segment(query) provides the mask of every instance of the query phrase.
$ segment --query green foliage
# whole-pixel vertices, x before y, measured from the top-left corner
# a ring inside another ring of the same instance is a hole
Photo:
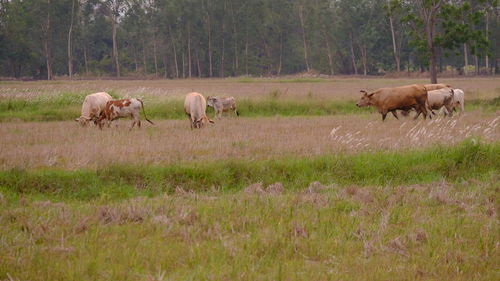
[[[389,12],[397,25],[395,35],[403,67],[412,69],[426,64],[427,53],[422,24],[414,5],[420,3],[428,4],[433,1],[415,1],[329,0],[307,1],[266,0],[260,1],[232,0],[201,0],[179,1],[171,0],[137,1],[55,0],[47,1],[2,1],[0,12],[0,76],[47,78],[47,55],[55,75],[66,75],[68,71],[67,49],[71,7],[75,3],[75,15],[72,33],[72,49],[75,75],[109,76],[113,74],[111,13],[118,17],[117,44],[120,65],[125,75],[148,75],[168,78],[228,76],[266,76],[299,73],[306,70],[304,44],[297,7],[303,6],[304,32],[310,66],[315,73],[330,74],[350,74],[365,68],[368,74],[376,74],[393,69],[392,40],[387,16]],[[471,52],[480,56],[497,54],[498,18],[491,16],[498,5],[497,1],[460,1],[441,6],[438,19],[440,35],[435,38],[435,44],[457,51],[460,42],[469,42]],[[490,45],[485,38],[485,11],[490,15]],[[459,55],[443,58],[445,64],[461,64]]]
[[[423,183],[442,180],[455,181],[470,178],[487,178],[500,170],[500,144],[483,144],[473,139],[452,147],[437,147],[420,151],[363,153],[354,155],[344,154],[321,156],[310,158],[290,158],[262,161],[238,160],[219,161],[214,163],[195,163],[164,166],[145,166],[115,165],[94,170],[83,170],[71,171],[50,169],[34,170],[9,170],[0,172],[0,191],[10,196],[33,195],[57,199],[90,200],[98,198],[121,199],[141,195],[156,195],[164,192],[171,193],[178,187],[188,190],[205,191],[214,188],[225,190],[239,190],[253,183],[260,182],[266,185],[280,181],[287,189],[302,189],[315,180],[327,184],[373,186],[399,185]]]

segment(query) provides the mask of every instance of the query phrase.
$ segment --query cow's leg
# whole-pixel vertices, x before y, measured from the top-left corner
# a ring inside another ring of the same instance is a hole
[[[422,112],[421,113],[421,108],[419,106],[415,106],[414,108],[417,113],[413,120],[416,120]]]
[[[382,121],[385,121],[387,113],[382,113]]]
[[[427,113],[427,109],[425,105],[425,102],[424,104],[420,106],[420,110],[424,117],[424,120],[426,120],[428,114]]]
[[[453,115],[453,109],[452,105],[448,105],[444,107],[448,114],[446,114],[450,117],[454,116]]]

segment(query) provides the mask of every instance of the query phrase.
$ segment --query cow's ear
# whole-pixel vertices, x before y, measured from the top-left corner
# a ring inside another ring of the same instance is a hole
[[[209,122],[213,124],[215,123],[213,120],[209,119],[208,120]]]
[[[363,90],[360,90],[361,93],[367,94],[367,91]]]
[[[76,118],[75,121],[78,122],[79,122],[79,118]]]
[[[366,96],[371,97],[375,94],[373,93],[369,94]]]

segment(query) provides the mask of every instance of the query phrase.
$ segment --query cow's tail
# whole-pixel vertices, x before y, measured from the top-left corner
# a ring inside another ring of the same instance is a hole
[[[144,115],[145,116],[145,120],[152,124],[153,125],[155,125],[152,121],[147,118],[143,103],[144,102],[140,99],[136,99],[139,101],[140,101]]]

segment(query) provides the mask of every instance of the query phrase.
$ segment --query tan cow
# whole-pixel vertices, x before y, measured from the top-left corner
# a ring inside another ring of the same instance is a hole
[[[82,105],[81,116],[74,120],[82,126],[86,126],[91,119],[95,122],[99,117],[101,113],[104,109],[108,101],[112,100],[112,97],[108,93],[104,92],[97,92],[99,93],[90,94],[86,96]]]
[[[424,86],[427,90],[428,91],[436,90],[444,88],[451,88],[451,86],[447,84],[425,84]]]
[[[362,90],[363,95],[358,103],[356,104],[358,107],[371,106],[375,107],[382,116],[382,120],[385,120],[387,113],[390,112],[398,119],[396,112],[396,110],[404,110],[415,109],[419,114],[414,118],[416,119],[421,112],[426,120],[427,116],[427,91],[423,85],[416,84],[412,85],[390,88],[383,88],[371,93]]]
[[[196,128],[202,128],[207,122],[214,123],[214,121],[210,120],[206,115],[206,100],[201,94],[194,92],[187,94],[185,98],[184,109],[190,120],[191,129]]]
[[[239,113],[237,109],[236,101],[234,97],[222,97],[224,98],[217,97],[213,97],[209,96],[208,98],[207,96],[207,105],[213,107],[215,111],[215,117],[219,119],[221,118],[223,112],[227,112],[230,110],[234,111],[237,116],[239,116]]]
[[[97,121],[98,125],[102,129],[103,125],[103,121],[106,120],[109,128],[111,122],[119,118],[128,117],[133,117],[133,122],[131,128],[132,129],[136,123],[140,129],[141,123],[139,118],[141,107],[144,113],[145,120],[154,125],[152,121],[147,118],[144,108],[143,102],[141,99],[131,98],[132,99],[113,100],[107,102],[105,108]]]

